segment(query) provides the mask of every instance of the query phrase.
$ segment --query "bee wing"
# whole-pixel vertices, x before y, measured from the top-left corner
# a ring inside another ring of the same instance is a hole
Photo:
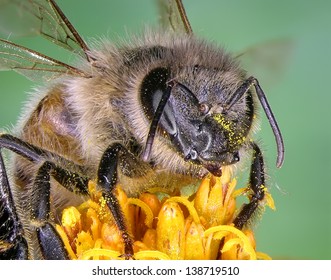
[[[159,0],[158,3],[161,25],[162,26],[166,28],[171,29],[175,32],[190,34],[194,33],[193,32],[189,21],[184,8],[183,4],[181,0]]]
[[[25,36],[33,34],[39,35],[64,48],[75,53],[77,53],[90,61],[88,54],[89,49],[84,41],[70,22],[58,6],[53,0],[0,0],[0,21],[2,32],[5,32],[10,35],[17,33],[19,33],[18,28],[22,29]],[[13,22],[13,26],[8,26],[8,22]]]
[[[42,77],[43,79],[50,80],[65,74],[68,75],[82,76],[86,77],[86,74],[82,71],[69,65],[44,55],[32,50],[15,44],[6,40],[0,39],[0,70],[13,70],[23,75],[32,80],[38,80]]]
[[[240,60],[243,67],[251,73],[249,74],[255,76],[260,78],[258,79],[269,85],[269,86],[279,82],[279,79],[288,67],[291,60],[291,56],[295,47],[294,41],[290,39],[284,38],[285,39],[280,39],[268,41],[263,43],[252,46],[243,51],[235,56]]]

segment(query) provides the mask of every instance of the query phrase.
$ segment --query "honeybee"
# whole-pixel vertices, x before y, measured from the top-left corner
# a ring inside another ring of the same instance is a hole
[[[37,75],[45,75],[52,81],[38,93],[39,99],[29,106],[30,113],[24,117],[20,130],[16,135],[0,134],[0,148],[9,150],[16,154],[12,162],[10,180],[0,153],[0,240],[0,257],[7,259],[67,259],[68,255],[53,225],[59,209],[88,195],[88,183],[91,179],[96,181],[120,231],[125,245],[123,254],[129,258],[133,255],[132,241],[114,191],[119,181],[129,196],[134,196],[157,185],[170,190],[192,184],[209,174],[220,177],[225,166],[234,166],[249,152],[252,158],[249,186],[253,192],[249,202],[243,206],[233,222],[239,230],[246,224],[264,198],[265,174],[263,155],[257,143],[253,139],[256,110],[259,102],[269,120],[276,140],[278,152],[276,167],[281,167],[284,159],[284,146],[281,133],[265,95],[256,78],[248,76],[233,56],[222,49],[195,36],[180,0],[163,1],[170,30],[154,32],[148,29],[141,38],[134,38],[130,43],[118,45],[102,40],[97,48],[90,48],[53,0],[16,0],[8,3],[31,15],[40,25],[39,33],[53,42],[77,54],[80,58],[75,67],[4,39],[0,40],[0,68],[12,69],[30,78]]]

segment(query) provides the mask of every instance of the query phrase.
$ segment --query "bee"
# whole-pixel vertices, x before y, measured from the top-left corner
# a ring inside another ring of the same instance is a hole
[[[209,174],[221,176],[223,168],[236,166],[247,153],[252,159],[248,184],[253,193],[248,203],[243,206],[233,221],[234,225],[240,229],[244,227],[258,207],[265,195],[265,169],[263,155],[257,143],[253,140],[255,116],[260,102],[275,136],[278,152],[276,167],[281,167],[284,159],[284,146],[281,133],[265,95],[257,79],[248,75],[239,65],[237,59],[219,47],[198,38],[194,35],[181,0],[164,1],[169,30],[152,31],[148,30],[139,38],[134,38],[131,42],[117,45],[104,40],[92,49],[88,46],[54,0],[21,0],[10,2],[35,19],[40,25],[39,33],[53,42],[77,54],[80,58],[75,67],[4,39],[0,39],[0,65],[2,69],[12,69],[30,78],[45,75],[50,82],[38,92],[38,99],[29,105],[29,114],[23,116],[20,129],[15,135],[4,133],[0,135],[0,150],[6,149],[16,154],[9,169],[5,167],[3,157],[0,152],[0,257],[6,259],[68,259],[68,255],[54,227],[60,208],[88,196],[88,181],[95,180],[113,216],[125,244],[123,253],[128,259],[133,256],[132,241],[127,229],[125,220],[114,191],[119,181],[129,196],[136,196],[154,186],[160,186],[169,190],[196,183]]]

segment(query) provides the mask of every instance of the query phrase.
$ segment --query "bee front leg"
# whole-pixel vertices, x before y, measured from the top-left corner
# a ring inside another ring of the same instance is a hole
[[[19,218],[17,214],[16,209],[10,187],[7,174],[2,156],[0,151],[0,259],[6,260],[11,259],[28,259],[28,247],[27,242],[24,237],[23,227]]]
[[[234,224],[236,228],[242,229],[245,224],[246,224],[258,207],[260,202],[262,201],[265,195],[265,182],[264,163],[262,153],[260,149],[256,143],[252,143],[253,155],[253,160],[251,166],[249,186],[253,193],[250,199],[250,202],[244,205],[236,218],[235,217]]]
[[[120,231],[124,242],[124,255],[126,259],[131,259],[134,253],[133,248],[133,243],[131,238],[128,232],[123,212],[122,213],[121,207],[118,200],[113,192],[116,186],[118,178],[117,168],[119,164],[120,159],[125,155],[133,158],[132,154],[128,152],[126,148],[119,143],[115,143],[107,148],[102,157],[99,165],[98,172],[98,176],[97,180],[98,184],[102,189],[102,195],[106,202],[112,214],[117,227]]]

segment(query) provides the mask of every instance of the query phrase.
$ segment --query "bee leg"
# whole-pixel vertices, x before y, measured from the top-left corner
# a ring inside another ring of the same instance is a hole
[[[116,224],[122,235],[122,238],[124,242],[124,255],[126,259],[131,259],[134,253],[133,248],[133,243],[131,238],[127,230],[126,224],[122,210],[118,200],[113,192],[115,188],[117,181],[118,177],[117,173],[117,169],[119,162],[121,156],[125,154],[132,156],[121,144],[115,143],[107,148],[102,157],[99,165],[98,172],[98,176],[97,180],[98,184],[102,189],[102,195],[106,202],[114,218]]]
[[[11,259],[28,259],[28,247],[27,242],[24,237],[23,227],[17,214],[12,194],[10,190],[10,186],[7,175],[0,149],[0,259],[6,260]]]
[[[34,188],[35,192],[33,196],[37,199],[32,204],[34,208],[32,218],[36,221],[37,227],[37,234],[41,248],[42,253],[45,258],[67,258],[66,254],[60,250],[52,253],[52,248],[57,248],[57,244],[61,243],[55,230],[51,224],[47,222],[50,212],[49,191],[50,193],[50,175],[63,186],[70,191],[86,195],[88,194],[88,178],[62,168],[49,160],[53,158],[57,159],[61,162],[67,162],[70,166],[70,162],[56,155],[25,142],[13,136],[3,133],[0,137],[0,147],[8,149],[14,152],[30,161],[40,165]],[[117,182],[117,168],[120,158],[125,155],[132,162],[137,162],[133,155],[126,150],[122,145],[117,143],[109,147],[104,153],[100,162],[98,172],[98,184],[102,189],[104,198],[113,216],[117,226],[121,233],[125,245],[124,252],[127,259],[132,258],[133,254],[133,246],[131,237],[128,233],[123,213],[116,197],[113,193]]]
[[[44,259],[53,260],[62,260],[69,259],[69,257],[62,240],[53,226],[50,222],[51,214],[50,194],[51,184],[50,180],[52,176],[57,181],[65,188],[70,191],[84,195],[88,195],[88,178],[62,168],[54,163],[46,160],[40,167],[35,178],[33,189],[33,195],[31,198],[31,217],[32,223],[36,228],[36,233],[42,255]]]
[[[50,179],[52,177],[68,190],[77,193],[84,195],[88,195],[88,178],[62,168],[54,163],[46,160],[40,167],[35,178],[33,189],[34,194],[31,200],[32,209],[31,210],[33,223],[36,227],[36,232],[42,255],[44,259],[58,260],[69,259],[69,257],[62,240],[53,226],[50,222],[50,215],[51,211],[50,196],[51,184]]]
[[[66,170],[52,162],[47,160],[54,157],[62,162],[66,162],[66,160],[54,155],[49,152],[27,143],[13,136],[6,134],[0,135],[0,147],[9,149],[14,152],[30,161],[40,165],[36,175],[33,188],[33,195],[29,196],[31,208],[31,221],[36,229],[36,233],[42,255],[46,259],[68,259],[68,255],[61,239],[53,226],[49,221],[50,215],[50,190],[51,186],[50,179],[52,177],[69,191],[85,195],[88,195],[88,178],[76,173]],[[12,253],[8,252],[4,257],[8,257],[17,255],[17,259],[21,255],[27,258],[28,254],[27,244],[23,237],[22,226],[16,214],[12,196],[10,192],[9,185],[3,162],[1,156],[0,167],[0,222],[0,240],[9,241],[17,247]],[[2,253],[2,243],[0,243],[0,257]],[[8,227],[13,226],[12,230],[8,232]],[[5,231],[4,235],[1,234],[4,229]],[[9,224],[12,220],[13,225]]]
[[[253,155],[253,161],[251,165],[250,178],[249,185],[253,193],[250,199],[249,203],[243,205],[243,206],[237,217],[235,218],[234,223],[235,227],[242,229],[243,227],[251,217],[255,211],[258,207],[260,202],[263,200],[265,193],[265,183],[264,164],[263,157],[260,149],[256,143],[252,143]]]

